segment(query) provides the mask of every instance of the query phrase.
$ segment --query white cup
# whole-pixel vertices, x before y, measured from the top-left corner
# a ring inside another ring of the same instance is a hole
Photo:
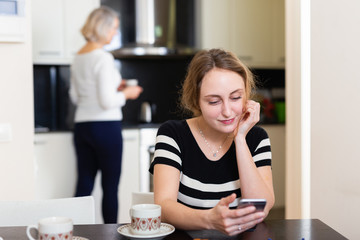
[[[71,240],[73,236],[73,223],[71,218],[63,217],[50,217],[48,218],[40,219],[38,223],[38,227],[37,225],[29,225],[26,230],[27,235],[30,240],[35,240],[31,234],[31,229],[36,229],[38,232],[38,239],[52,239],[67,240]]]
[[[138,84],[138,80],[136,79],[127,79],[126,82],[126,86],[137,86]]]
[[[133,205],[130,210],[130,215],[131,221],[130,228],[130,232],[135,235],[151,235],[156,234],[160,232],[161,220],[161,206],[156,204],[136,204],[138,205]]]

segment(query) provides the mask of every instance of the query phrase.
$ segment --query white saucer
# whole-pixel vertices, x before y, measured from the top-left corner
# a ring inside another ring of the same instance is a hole
[[[144,239],[159,240],[172,233],[175,231],[175,227],[169,224],[165,223],[161,223],[160,230],[160,232],[156,234],[150,235],[135,235],[130,232],[130,224],[124,225],[119,227],[117,230],[120,234],[134,240],[139,239]]]
[[[86,238],[78,236],[73,236],[72,240],[88,240],[90,239]]]
[[[72,240],[90,240],[87,238],[77,236],[73,236]]]

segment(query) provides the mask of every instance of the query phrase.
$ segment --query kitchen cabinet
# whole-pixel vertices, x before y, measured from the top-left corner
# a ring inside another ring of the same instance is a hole
[[[77,178],[76,167],[76,161],[75,150],[73,144],[73,134],[70,132],[63,132],[61,133],[41,133],[35,134],[35,160],[36,198],[39,199],[65,198],[74,196]],[[140,170],[139,151],[139,129],[123,129],[123,154],[122,171],[119,188],[119,209],[118,222],[130,222],[128,211],[131,205],[131,200],[132,192],[140,192],[140,179],[139,175]],[[96,178],[94,189],[92,194],[95,200],[96,223],[102,223],[101,205],[102,191],[100,181],[101,176],[99,173]]]
[[[81,27],[85,22],[88,15],[92,10],[100,6],[100,0],[78,0],[74,1],[70,0],[32,0],[32,14],[33,56],[33,64],[71,64],[73,56],[85,42],[80,32]]]
[[[35,168],[36,193],[35,195],[37,199],[43,199],[62,198],[71,197],[75,194],[76,174],[76,163],[74,147],[73,146],[72,133],[68,132],[61,133],[43,133],[35,134],[34,140]]]
[[[73,144],[73,134],[70,132],[63,132],[59,133],[39,133],[35,134],[35,144],[34,148],[35,154],[36,198],[41,199],[62,198],[71,197],[74,195],[77,177],[76,172],[76,161],[75,152]],[[144,167],[140,165],[146,165],[145,169],[146,173],[148,166],[140,161],[141,145],[145,146],[145,142],[154,138],[151,136],[141,140],[144,134],[140,134],[141,130],[135,129],[123,129],[123,154],[122,171],[119,188],[119,207],[118,222],[130,222],[128,211],[131,205],[132,197],[132,192],[137,192],[141,191],[140,186],[141,175],[140,173]],[[284,208],[285,202],[285,133],[285,125],[279,124],[274,125],[261,125],[267,132],[270,138],[272,150],[272,158],[273,180],[276,199],[274,208]],[[95,185],[92,195],[95,197],[95,205],[96,223],[102,223],[101,206],[102,193],[100,181],[101,176],[99,173],[96,178]],[[144,154],[149,155],[146,148]],[[149,131],[145,129],[141,131]]]
[[[272,48],[273,52],[272,57],[272,62],[277,66],[285,67],[285,5],[284,0],[272,0],[273,4],[273,10],[272,14],[273,18],[273,22],[272,43]]]
[[[278,208],[279,209],[284,209],[285,205],[285,125],[281,124],[276,124],[272,125],[261,125],[261,127],[265,129],[268,134],[271,143],[272,157],[272,165],[273,181],[275,196],[275,202],[274,209]]]
[[[226,0],[222,1],[214,0],[201,0],[199,10],[200,21],[199,23],[200,29],[200,48],[222,48],[233,52],[250,67],[265,68],[283,68],[285,64],[284,23],[284,0]]]

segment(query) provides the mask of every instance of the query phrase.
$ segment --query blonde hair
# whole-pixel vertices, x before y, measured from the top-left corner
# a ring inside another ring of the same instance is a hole
[[[104,6],[101,7],[93,10],[89,15],[83,27],[82,26],[81,32],[84,37],[87,41],[98,42],[105,41],[107,36],[107,35],[113,26],[114,22],[115,19],[119,17],[119,15],[115,11],[108,7]]]
[[[208,50],[202,50],[197,53],[193,58],[188,68],[187,74],[181,90],[181,106],[185,112],[192,113],[193,116],[197,116],[201,115],[201,111],[199,103],[200,91],[202,81],[204,77],[208,72],[214,68],[226,69],[234,72],[238,74],[243,78],[245,87],[245,95],[246,99],[250,99],[252,93],[255,88],[255,81],[254,77],[252,73],[247,66],[238,59],[233,53],[225,51],[221,49],[212,49]]]

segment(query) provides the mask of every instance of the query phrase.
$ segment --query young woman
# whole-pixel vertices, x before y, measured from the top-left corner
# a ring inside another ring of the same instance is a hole
[[[171,120],[163,124],[159,129],[156,141],[156,148],[153,161],[149,171],[154,174],[154,191],[155,203],[162,205],[162,221],[172,224],[178,228],[190,230],[199,229],[215,229],[229,235],[234,235],[253,227],[264,219],[274,204],[274,195],[272,179],[270,139],[264,129],[254,125],[259,121],[260,105],[250,99],[251,92],[255,86],[252,74],[246,66],[233,54],[219,49],[199,51],[194,57],[189,67],[182,91],[182,107],[193,114],[193,118],[185,120]],[[254,206],[236,209],[239,198],[265,198],[267,202],[264,212],[256,212]]]
[[[76,106],[74,136],[74,140],[77,158],[77,168],[78,178],[75,196],[84,196],[91,195],[96,175],[99,169],[102,175],[101,184],[103,189],[102,212],[105,223],[117,223],[118,203],[118,187],[121,170],[122,154],[122,128],[121,124],[122,116],[121,107],[125,105],[127,99],[136,99],[142,91],[142,87],[134,86],[123,88],[121,84],[122,80],[119,72],[115,67],[114,59],[111,54],[103,50],[103,46],[110,43],[118,28],[119,22],[117,13],[108,7],[101,7],[91,12],[81,31],[87,42],[79,51],[75,57],[71,69],[70,97]]]

